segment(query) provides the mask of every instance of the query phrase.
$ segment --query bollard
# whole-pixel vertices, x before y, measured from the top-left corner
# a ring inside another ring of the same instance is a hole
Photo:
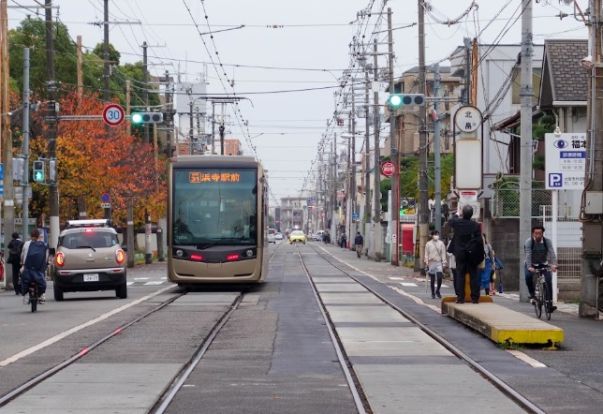
[[[165,261],[164,251],[163,246],[163,232],[161,227],[157,227],[156,233],[156,237],[158,256],[158,261],[161,262]]]

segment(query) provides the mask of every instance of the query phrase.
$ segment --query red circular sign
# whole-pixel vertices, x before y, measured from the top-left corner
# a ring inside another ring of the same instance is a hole
[[[110,126],[116,126],[120,124],[124,121],[125,117],[125,112],[122,106],[115,104],[108,104],[104,107],[102,116],[104,123]]]
[[[393,163],[389,161],[386,161],[381,164],[381,173],[386,176],[389,177],[391,177],[394,173],[395,168]]]

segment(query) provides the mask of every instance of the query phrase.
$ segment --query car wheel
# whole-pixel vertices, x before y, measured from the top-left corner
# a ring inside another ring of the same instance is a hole
[[[64,294],[62,289],[56,285],[56,282],[53,286],[53,290],[54,296],[55,301],[59,302],[64,300]]]
[[[128,294],[127,289],[127,284],[125,283],[116,288],[116,296],[121,299],[123,299],[127,298]]]

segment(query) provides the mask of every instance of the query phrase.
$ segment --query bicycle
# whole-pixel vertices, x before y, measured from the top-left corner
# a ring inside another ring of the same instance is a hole
[[[31,311],[32,313],[37,311],[37,306],[39,301],[38,286],[37,282],[35,280],[30,282],[29,287],[29,303],[31,307]]]
[[[534,273],[538,276],[534,282],[535,288],[535,292],[533,304],[535,309],[536,316],[540,319],[542,315],[543,304],[547,320],[551,320],[551,314],[552,300],[549,296],[545,274],[546,272],[551,270],[550,265],[542,264],[534,265],[533,263],[531,267],[535,269]]]

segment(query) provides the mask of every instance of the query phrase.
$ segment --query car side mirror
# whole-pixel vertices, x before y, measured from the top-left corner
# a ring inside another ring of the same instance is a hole
[[[124,252],[127,252],[128,250],[127,246],[123,246],[121,247]]]
[[[56,252],[55,248],[49,248],[49,255],[54,256]]]

